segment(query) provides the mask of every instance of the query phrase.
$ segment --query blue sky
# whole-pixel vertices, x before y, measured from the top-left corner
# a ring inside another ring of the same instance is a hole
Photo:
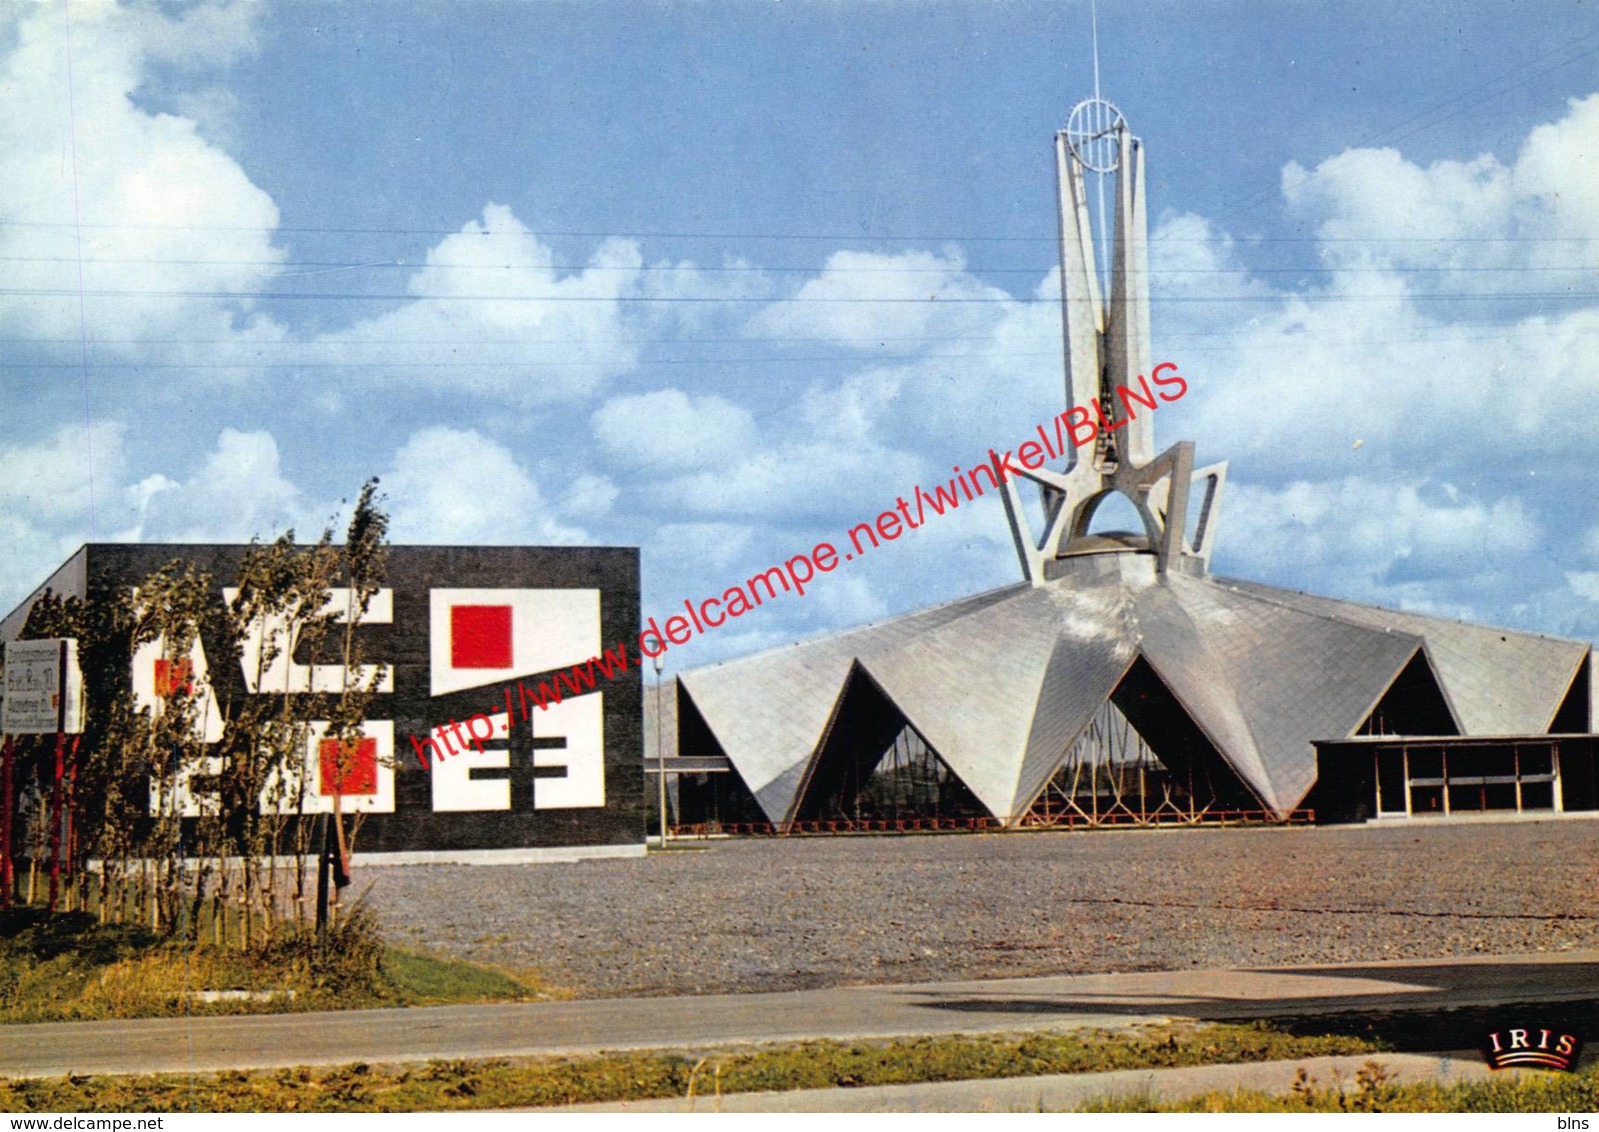
[[[0,607],[9,608],[83,540],[233,540],[320,528],[369,474],[382,475],[399,543],[619,543],[643,547],[647,614],[722,589],[846,529],[1053,414],[1061,401],[1051,136],[1092,83],[1087,3],[296,3],[115,6],[74,0],[0,7]],[[1157,356],[1179,362],[1193,393],[1157,419],[1161,442],[1194,438],[1201,460],[1231,459],[1215,569],[1324,593],[1565,634],[1599,636],[1599,181],[1599,22],[1592,3],[1106,3],[1099,10],[1102,85],[1149,147]],[[688,666],[1012,581],[1017,573],[998,501],[984,501],[841,569],[803,599],[770,606],[680,651]]]

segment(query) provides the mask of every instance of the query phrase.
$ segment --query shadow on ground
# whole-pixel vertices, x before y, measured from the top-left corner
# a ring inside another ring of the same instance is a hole
[[[1336,992],[1277,998],[1162,993],[1096,993],[1011,997],[977,994],[929,995],[919,1004],[933,1011],[1025,1016],[1071,1013],[1190,1018],[1220,1022],[1261,1021],[1296,1034],[1344,1034],[1375,1038],[1397,1051],[1436,1051],[1478,1049],[1488,1032],[1513,1027],[1543,1029],[1580,1036],[1593,1054],[1599,1054],[1599,962],[1567,963],[1515,962],[1445,964],[1421,963],[1258,969],[1253,973],[1310,977],[1320,981],[1357,980],[1401,984],[1425,989],[1374,993],[1368,988],[1345,995]]]

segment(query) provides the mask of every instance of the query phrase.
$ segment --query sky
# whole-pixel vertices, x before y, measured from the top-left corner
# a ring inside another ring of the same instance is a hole
[[[379,475],[397,544],[619,544],[642,548],[645,617],[721,591],[891,508],[896,498],[1017,441],[1063,408],[1052,137],[1095,84],[1087,0],[420,2],[126,4],[0,1],[0,611],[11,608],[84,541],[239,541],[338,524],[364,479]],[[1156,417],[1157,445],[1194,439],[1199,463],[1231,462],[1216,537],[1214,572],[1346,598],[1580,638],[1599,638],[1599,26],[1592,0],[1331,2],[1103,0],[1097,12],[1100,85],[1147,147],[1155,357],[1178,363],[1191,392]],[[691,667],[1006,584],[1020,577],[999,500],[976,501],[672,653],[672,669]]]

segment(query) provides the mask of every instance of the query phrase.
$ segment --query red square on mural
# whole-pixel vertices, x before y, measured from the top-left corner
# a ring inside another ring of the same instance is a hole
[[[330,797],[336,793],[343,796],[372,795],[377,794],[377,740],[372,737],[362,737],[356,742],[354,751],[346,753],[341,767],[339,744],[336,739],[324,739],[319,743],[320,794]]]
[[[451,666],[460,669],[508,669],[513,665],[512,629],[512,607],[508,605],[459,605],[451,607]]]
[[[193,695],[191,672],[191,661],[187,658],[174,661],[158,658],[154,663],[154,678],[155,694],[161,698],[166,698],[181,689],[187,694]]]

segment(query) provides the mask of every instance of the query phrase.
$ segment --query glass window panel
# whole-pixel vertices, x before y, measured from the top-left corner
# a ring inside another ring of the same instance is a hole
[[[1409,754],[1409,772],[1411,778],[1430,778],[1441,777],[1443,771],[1442,752],[1435,748],[1418,750],[1412,749]]]
[[[1551,773],[1551,753],[1548,749],[1538,750],[1530,750],[1524,749],[1519,752],[1519,758],[1520,774],[1527,775],[1547,774]]]
[[[1482,789],[1486,810],[1506,810],[1515,811],[1517,804],[1515,783],[1507,784],[1487,784]]]
[[[1521,788],[1522,792],[1522,809],[1527,810],[1553,810],[1553,783],[1544,783],[1524,783]]]
[[[1515,773],[1512,751],[1503,748],[1461,747],[1448,751],[1447,770],[1449,779],[1483,776],[1509,776]]]
[[[1379,781],[1381,812],[1394,812],[1403,813],[1405,809],[1405,783],[1402,751],[1384,751],[1378,754],[1377,772]]]
[[[1411,806],[1414,814],[1443,814],[1443,806],[1442,787],[1434,786],[1416,786],[1411,788]]]

